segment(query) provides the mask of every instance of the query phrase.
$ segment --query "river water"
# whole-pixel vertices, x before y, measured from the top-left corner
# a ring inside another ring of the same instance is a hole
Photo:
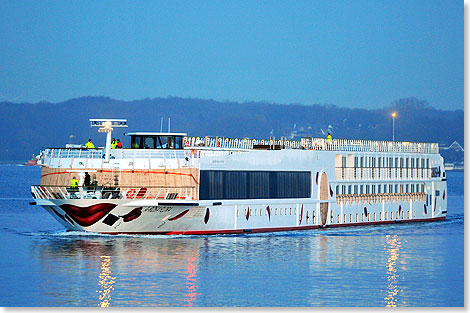
[[[428,223],[416,223],[260,234],[207,236],[111,236],[82,233],[68,233],[41,207],[28,205],[31,200],[29,185],[39,183],[40,168],[0,164],[0,244],[0,307],[106,306],[117,307],[134,306],[209,307],[213,306],[350,307],[433,307],[464,307],[464,172],[448,172],[448,218],[444,221]]]

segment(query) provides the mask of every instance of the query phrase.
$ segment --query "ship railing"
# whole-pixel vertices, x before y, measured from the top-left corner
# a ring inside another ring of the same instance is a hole
[[[110,152],[110,159],[152,159],[175,160],[181,160],[187,157],[197,157],[201,154],[190,153],[192,152],[188,150],[156,149],[112,149]],[[96,160],[104,159],[105,149],[99,149],[63,148],[47,148],[42,151],[40,159],[40,164],[47,165],[54,159],[98,159]]]
[[[205,147],[215,149],[252,149],[258,145],[264,146],[279,147],[283,149],[302,149],[315,150],[338,151],[367,152],[421,153],[428,154],[435,154],[439,153],[438,143],[405,142],[391,141],[357,140],[349,139],[333,139],[329,140],[324,138],[301,138],[301,140],[290,140],[284,137],[277,139],[273,138],[267,139],[234,138],[222,137],[207,137],[184,137],[183,140],[186,148],[194,148]]]
[[[132,187],[116,186],[112,187],[106,186],[81,186],[77,187],[63,186],[56,186],[32,185],[31,191],[35,199],[105,199],[158,200],[197,200],[197,191],[195,186],[185,186],[171,187],[163,186],[141,187]]]

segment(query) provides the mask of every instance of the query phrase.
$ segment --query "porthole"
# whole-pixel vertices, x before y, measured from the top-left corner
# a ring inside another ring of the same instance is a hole
[[[290,215],[292,215],[292,208],[290,208],[289,211]]]
[[[287,208],[285,208],[285,215],[287,215]]]
[[[382,220],[382,212],[380,212],[379,215],[379,219]]]
[[[340,216],[338,213],[337,218],[337,223],[340,223]]]
[[[358,213],[356,213],[356,222],[358,222]]]
[[[275,208],[275,215],[277,215],[277,208]]]
[[[315,211],[312,211],[312,222],[314,225],[315,221]]]
[[[282,215],[282,208],[279,209],[279,214]]]
[[[254,212],[255,214],[253,215],[257,216],[257,209],[255,209]]]
[[[346,214],[344,214],[343,219],[343,223],[347,222],[346,221]]]
[[[388,212],[385,212],[385,220],[389,219],[388,218]]]
[[[374,211],[373,216],[373,221],[376,221],[376,214]]]
[[[349,222],[352,222],[352,214],[350,214],[349,217]]]

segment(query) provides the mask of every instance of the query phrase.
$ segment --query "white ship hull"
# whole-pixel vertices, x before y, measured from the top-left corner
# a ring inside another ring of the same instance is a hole
[[[108,234],[163,234],[170,235],[185,234],[189,235],[206,234],[234,234],[256,232],[288,231],[332,227],[370,225],[409,222],[419,222],[445,219],[447,212],[442,210],[442,202],[440,207],[432,205],[425,208],[425,201],[402,201],[388,204],[384,202],[338,205],[334,202],[330,202],[330,207],[323,215],[318,201],[314,202],[309,199],[291,199],[274,201],[265,200],[247,201],[217,201],[215,206],[211,203],[179,203],[175,205],[171,203],[159,203],[154,200],[141,200],[137,201],[121,200],[41,200],[37,201],[68,230],[77,231],[87,231]],[[68,206],[74,206],[81,209],[103,206],[103,208],[86,215],[77,216]]]

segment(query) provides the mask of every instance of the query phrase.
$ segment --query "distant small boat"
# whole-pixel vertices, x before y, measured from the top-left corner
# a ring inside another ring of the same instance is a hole
[[[36,166],[38,161],[35,157],[35,156],[33,153],[32,159],[27,161],[25,164],[25,166]]]

